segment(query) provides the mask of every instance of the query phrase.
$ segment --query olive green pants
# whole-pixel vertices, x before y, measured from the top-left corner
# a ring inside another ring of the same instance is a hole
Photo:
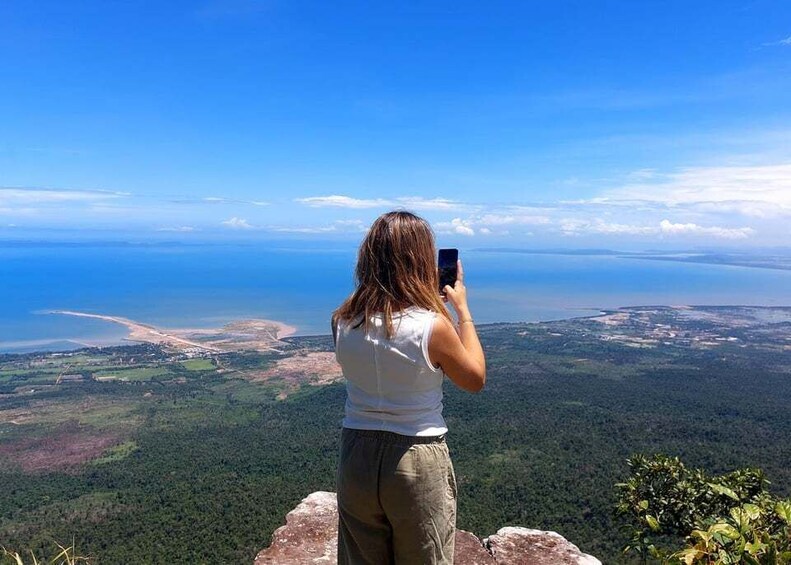
[[[342,565],[431,564],[453,564],[456,512],[456,481],[446,442],[442,439],[405,436],[389,432],[343,429],[337,484],[339,517],[338,540],[338,563]]]

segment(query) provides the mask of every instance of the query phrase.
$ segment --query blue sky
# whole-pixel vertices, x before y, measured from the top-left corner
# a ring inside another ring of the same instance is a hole
[[[277,238],[357,239],[373,218],[389,208],[404,207],[425,215],[445,241],[468,245],[505,245],[521,247],[757,247],[789,245],[791,234],[791,5],[786,1],[725,1],[325,2],[226,0],[195,2],[101,1],[57,2],[5,0],[0,7],[0,239],[146,238],[195,240]]]

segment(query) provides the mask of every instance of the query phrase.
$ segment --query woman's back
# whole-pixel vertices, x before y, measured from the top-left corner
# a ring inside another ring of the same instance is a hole
[[[393,334],[388,338],[382,316],[372,316],[367,331],[362,324],[356,328],[349,322],[338,323],[336,355],[345,376],[347,387],[346,415],[343,422],[344,427],[353,429],[380,430],[412,436],[434,436],[444,434],[447,430],[442,414],[442,371],[432,365],[428,353],[428,346],[436,316],[434,312],[415,307],[410,307],[393,315]]]
[[[375,219],[360,246],[355,273],[355,289],[332,315],[337,357],[347,384],[346,415],[343,422],[337,480],[339,520],[338,537],[338,561],[340,565],[369,565],[373,563],[452,565],[454,552],[456,508],[456,480],[445,437],[447,429],[442,414],[442,385],[445,374],[462,389],[478,392],[485,383],[485,360],[467,304],[461,262],[457,263],[458,276],[453,286],[447,285],[441,290],[457,312],[458,326],[454,326],[440,293],[433,232],[426,221],[406,211],[393,211]]]

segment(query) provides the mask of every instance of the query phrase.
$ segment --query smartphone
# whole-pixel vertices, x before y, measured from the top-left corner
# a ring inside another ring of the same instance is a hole
[[[440,294],[444,296],[443,288],[447,285],[453,286],[457,278],[458,249],[452,248],[446,249],[439,249],[438,254],[439,288]]]

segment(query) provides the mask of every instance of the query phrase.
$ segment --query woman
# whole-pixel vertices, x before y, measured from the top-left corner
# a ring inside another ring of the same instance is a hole
[[[454,324],[439,292],[433,233],[426,221],[409,212],[397,211],[383,214],[372,225],[360,247],[356,269],[356,289],[333,314],[333,334],[336,340],[336,355],[346,380],[347,394],[337,483],[339,514],[338,559],[339,564],[449,564],[453,562],[456,509],[456,481],[444,437],[447,430],[442,414],[442,386],[444,374],[465,391],[479,392],[485,384],[485,358],[468,308],[460,261],[456,283],[442,290],[457,313],[458,324]]]

